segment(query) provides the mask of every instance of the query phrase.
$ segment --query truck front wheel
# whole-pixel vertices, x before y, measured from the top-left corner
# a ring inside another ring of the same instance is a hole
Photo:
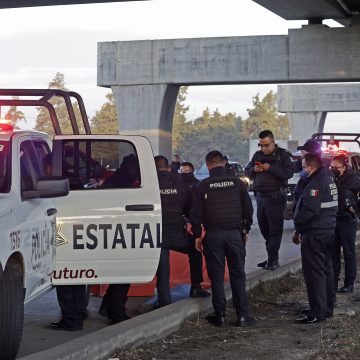
[[[16,358],[20,346],[23,328],[24,310],[24,296],[22,276],[21,272],[19,268],[10,264],[6,266],[5,270],[0,280],[0,360],[12,360]]]

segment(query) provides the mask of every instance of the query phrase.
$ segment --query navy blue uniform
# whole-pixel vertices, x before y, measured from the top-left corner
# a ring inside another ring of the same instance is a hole
[[[190,269],[191,284],[193,289],[199,289],[203,280],[202,266],[203,264],[202,254],[195,249],[195,237],[188,237],[193,242],[192,247],[188,253]],[[188,222],[189,221],[190,215],[190,211],[193,195],[194,190],[196,186],[199,182],[192,173],[182,173],[180,175],[182,188],[184,193],[185,199],[185,203],[184,214]]]
[[[309,315],[319,320],[324,320],[327,316],[332,316],[333,310],[333,274],[331,262],[331,255],[333,250],[335,234],[336,216],[338,205],[338,193],[336,185],[328,169],[320,168],[304,181],[304,189],[299,199],[296,204],[294,218],[294,223],[296,231],[301,234],[301,250],[303,274],[307,288],[309,303],[311,310]]]
[[[281,148],[276,145],[274,152],[268,155],[263,154],[261,150],[255,152],[252,159],[245,168],[245,174],[253,180],[253,188],[257,204],[257,217],[260,230],[265,240],[266,248],[268,255],[267,265],[271,266],[278,263],[279,251],[283,230],[283,215],[286,202],[286,196],[287,182],[293,175],[293,164],[291,158],[291,154],[286,150]],[[255,162],[267,163],[271,165],[268,171],[258,172],[254,172]]]
[[[61,286],[56,286],[56,290],[57,294],[58,302],[61,309],[62,317],[60,323],[51,323],[50,326],[55,328],[59,328],[77,330],[82,330],[83,320],[86,316],[86,309],[87,305],[86,294],[86,285],[63,285]]]
[[[190,216],[195,238],[201,237],[201,223],[205,227],[206,234],[203,240],[204,251],[208,273],[211,282],[213,307],[216,313],[224,315],[226,311],[226,300],[224,290],[224,279],[225,259],[227,260],[233,297],[233,302],[238,318],[248,317],[248,305],[246,291],[246,277],[244,269],[246,252],[243,237],[243,231],[249,232],[252,222],[253,209],[250,197],[243,182],[235,176],[227,175],[223,166],[211,169],[209,178],[203,180],[196,186]]]
[[[352,207],[356,210],[356,195],[360,190],[360,180],[353,171],[352,169],[347,169],[340,177],[335,180],[339,192],[338,209],[336,220],[335,243],[333,255],[332,257],[335,283],[335,289],[337,289],[338,285],[339,276],[341,268],[341,246],[343,249],[345,268],[344,288],[353,287],[356,277],[357,270],[356,261],[356,248],[355,243],[357,223],[356,215],[349,212],[349,208]]]
[[[173,174],[167,171],[158,171],[158,176],[161,200],[162,212],[162,237],[164,243],[164,239],[173,239],[177,236],[184,236],[183,225],[183,218],[185,202],[183,194],[179,180],[179,176]],[[163,246],[161,249],[160,259],[157,271],[157,281],[158,303],[159,307],[167,305],[171,303],[170,283],[170,273],[169,252],[170,251]]]

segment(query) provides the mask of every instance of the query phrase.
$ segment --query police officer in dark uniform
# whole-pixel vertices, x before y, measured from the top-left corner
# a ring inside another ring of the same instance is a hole
[[[155,156],[155,163],[158,176],[161,200],[162,212],[162,245],[159,263],[157,271],[157,282],[158,304],[159,308],[165,306],[171,303],[170,282],[170,273],[169,250],[166,246],[166,242],[170,239],[174,239],[178,236],[184,236],[183,227],[184,199],[179,180],[179,176],[172,174],[167,158],[161,155]]]
[[[286,150],[281,148],[276,145],[273,134],[270,130],[265,130],[259,133],[259,144],[260,150],[255,153],[245,169],[245,174],[252,179],[254,179],[253,188],[257,204],[257,217],[260,230],[265,240],[266,248],[268,255],[268,259],[257,265],[268,270],[273,270],[279,266],[279,257],[278,252],[280,247],[283,230],[283,216],[286,200],[287,180],[293,176],[293,164],[291,158],[291,154]]]
[[[301,252],[303,273],[307,289],[310,310],[307,315],[296,320],[296,322],[305,324],[321,322],[332,316],[333,312],[333,274],[331,260],[331,255],[333,250],[335,234],[336,216],[338,205],[338,195],[337,188],[332,176],[327,169],[322,166],[321,159],[316,155],[309,153],[304,156],[302,163],[303,168],[307,173],[306,185],[296,205],[294,217],[294,224],[299,237],[294,239],[295,244],[301,242]]]
[[[191,212],[191,220],[196,241],[196,248],[200,251],[204,251],[208,273],[211,281],[212,295],[212,300],[215,313],[207,317],[208,322],[216,326],[221,326],[225,322],[226,306],[226,300],[224,290],[224,281],[225,259],[228,265],[234,305],[237,315],[236,326],[253,325],[256,321],[249,314],[246,290],[246,276],[244,271],[246,250],[245,244],[252,222],[253,209],[250,197],[243,182],[235,176],[227,175],[224,166],[223,155],[218,151],[212,151],[206,155],[206,162],[210,176],[199,183],[195,189]],[[206,232],[204,239],[201,238],[201,223],[204,227]]]
[[[49,328],[55,330],[60,330],[71,331],[82,330],[83,326],[83,321],[87,316],[87,298],[86,285],[63,285],[61,286],[56,286],[57,299],[60,307],[62,316],[60,321],[50,323]],[[53,167],[52,162],[52,154],[48,154],[43,160],[43,170],[45,176],[51,176]]]
[[[128,298],[127,294],[131,284],[110,284],[107,289],[99,309],[99,314],[106,317],[110,320],[110,325],[116,324],[129,319],[125,311],[126,302]]]
[[[321,146],[319,142],[313,139],[307,139],[303,146],[298,146],[296,150],[301,150],[301,159],[294,162],[294,172],[300,172],[300,178],[294,189],[295,203],[296,207],[296,202],[300,197],[303,190],[306,185],[305,181],[308,176],[307,172],[302,168],[302,160],[307,153],[310,153],[316,155],[321,158]]]
[[[225,166],[226,173],[230,175],[236,175],[236,172],[234,166],[229,163],[229,160],[227,156],[224,156]]]
[[[171,169],[171,170],[174,174],[178,174],[179,169],[180,171],[181,161],[179,155],[175,154],[176,155],[173,155],[172,161],[170,165]]]
[[[338,210],[336,219],[335,242],[334,251],[332,257],[334,276],[335,291],[338,289],[338,283],[341,266],[341,247],[343,248],[345,271],[344,285],[338,291],[342,293],[352,293],[354,290],[354,284],[356,277],[357,270],[356,261],[356,248],[355,243],[357,224],[356,214],[357,208],[357,194],[360,190],[360,180],[356,175],[353,170],[347,167],[346,157],[341,155],[336,157],[331,161],[330,168],[332,170],[339,193],[338,206]]]
[[[190,269],[191,282],[190,297],[207,297],[211,296],[210,292],[206,290],[201,287],[201,283],[203,282],[203,270],[202,272],[203,263],[202,254],[195,249],[195,239],[193,235],[191,235],[190,212],[191,204],[194,190],[199,181],[194,175],[194,167],[192,163],[188,162],[182,162],[180,169],[180,177],[183,193],[184,191],[185,202],[185,206],[184,210],[186,222],[186,224],[188,227],[188,234],[189,240],[193,243],[191,248],[188,254]]]
[[[58,322],[54,322],[50,323],[50,329],[59,330],[71,331],[82,330],[83,326],[83,321],[87,315],[86,306],[87,308],[87,302],[86,285],[63,285],[61,286],[56,286],[56,289],[58,301],[61,310],[62,316],[61,320]]]

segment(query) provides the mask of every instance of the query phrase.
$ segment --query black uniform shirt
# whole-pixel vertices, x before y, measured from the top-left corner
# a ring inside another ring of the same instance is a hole
[[[202,180],[196,187],[194,193],[190,214],[193,232],[195,237],[200,237],[201,233],[201,224],[204,225],[205,230],[219,230],[244,229],[249,232],[252,222],[253,208],[251,200],[244,183],[236,176],[227,175],[224,167],[220,166],[211,170],[209,178]]]
[[[196,186],[200,181],[196,178],[195,177],[193,173],[182,173],[181,172],[180,177],[182,188],[184,195],[185,204],[184,211],[186,217],[189,218],[192,199],[194,190]]]
[[[339,194],[339,198],[338,211],[337,215],[340,217],[347,216],[351,216],[351,213],[347,210],[351,206],[358,211],[357,206],[357,194],[360,190],[360,180],[357,176],[353,170],[348,168],[340,177],[335,180],[335,182],[338,188]]]

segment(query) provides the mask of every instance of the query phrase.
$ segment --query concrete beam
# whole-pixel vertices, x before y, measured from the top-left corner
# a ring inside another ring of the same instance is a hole
[[[343,28],[329,28],[323,25],[314,25],[288,31],[289,35],[212,38],[111,42],[98,43],[98,85],[106,87],[126,85],[169,84],[197,85],[220,84],[319,82],[345,82],[360,81],[360,34],[359,27]]]
[[[360,84],[316,84],[312,85],[278,85],[278,108],[280,112],[305,112],[309,111],[322,112],[356,112],[360,111]]]

